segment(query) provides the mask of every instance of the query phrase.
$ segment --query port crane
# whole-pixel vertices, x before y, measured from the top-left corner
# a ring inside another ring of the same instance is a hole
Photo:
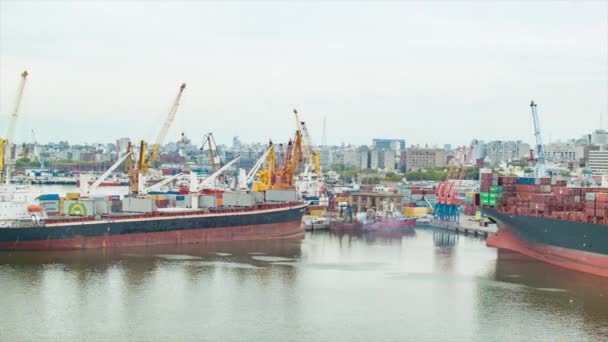
[[[85,175],[81,174],[79,182],[80,182],[80,190],[81,196],[85,197],[92,194],[93,191],[98,188],[105,179],[113,172],[126,160],[131,156],[131,152],[127,152],[124,156],[120,158],[107,170],[100,176],[89,186],[88,180]]]
[[[434,213],[435,218],[444,221],[458,222],[460,214],[458,206],[457,192],[459,191],[460,184],[466,172],[466,167],[469,166],[473,150],[471,146],[467,154],[466,147],[458,147],[456,155],[451,161],[449,169],[445,181],[439,184],[436,194],[436,205]]]
[[[170,111],[158,134],[149,154],[147,153],[148,147],[148,143],[141,139],[137,166],[136,168],[131,157],[127,159],[126,158],[125,169],[129,176],[130,190],[133,195],[138,195],[143,188],[145,182],[144,175],[158,158],[162,144],[176,115],[180,100],[186,85],[184,82],[180,87],[177,95],[174,101]],[[127,149],[127,153],[132,153],[132,146],[130,142]]]
[[[536,177],[543,177],[546,175],[546,171],[545,158],[544,151],[542,143],[541,133],[537,108],[537,104],[532,100],[530,105],[531,109],[534,127],[534,133],[536,141],[536,152],[537,156],[536,173]]]
[[[244,169],[240,169],[242,174],[239,175],[239,187],[244,190],[252,189],[251,188],[253,184],[254,179],[260,168],[261,168],[271,152],[274,152],[274,148],[271,142],[268,147],[262,154],[251,169],[250,169],[248,173],[244,173]]]
[[[206,146],[210,147],[208,151],[211,165],[212,171],[216,171],[217,167],[215,159],[216,159],[216,154],[219,150],[216,143],[214,138],[213,133],[208,133],[203,136],[203,142],[200,148],[200,151],[204,151]],[[219,158],[219,167],[223,167],[223,162],[220,155],[218,153],[217,157]],[[213,151],[215,146],[215,152]]]
[[[299,164],[303,160],[302,133],[298,130],[296,132],[294,140],[288,144],[288,159],[286,164],[276,171],[275,176],[275,181],[272,185],[272,189],[292,189],[294,186],[295,174],[298,168]]]
[[[254,191],[263,191],[267,190],[271,188],[273,179],[275,175],[276,161],[276,153],[272,141],[270,141],[267,149],[266,158],[259,158],[265,166],[261,171],[255,173],[255,176],[260,180],[253,182],[252,189]],[[291,145],[291,141],[289,144]]]
[[[293,111],[295,116],[296,122],[296,130],[302,132],[303,148],[304,153],[308,164],[314,171],[319,177],[321,174],[319,155],[319,151],[315,150],[313,145],[312,140],[305,122],[300,120],[298,111],[295,108]]]
[[[7,132],[5,140],[0,138],[0,178],[4,175],[4,179],[5,184],[10,184],[10,149],[14,136],[19,111],[21,106],[25,85],[29,74],[26,70],[21,73],[21,81],[18,90],[14,108],[10,118]]]

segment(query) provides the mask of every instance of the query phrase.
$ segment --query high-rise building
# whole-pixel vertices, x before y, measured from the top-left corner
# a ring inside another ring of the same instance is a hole
[[[589,151],[589,166],[594,174],[608,174],[608,150],[597,150],[595,151]]]
[[[431,148],[411,147],[406,149],[406,170],[412,170],[425,169],[440,166],[445,166],[446,164],[447,154],[445,149],[439,148]]]
[[[373,139],[372,143],[372,147],[378,149],[388,149],[399,152],[405,150],[406,146],[406,144],[405,140],[401,139]]]
[[[502,162],[512,161],[521,159],[529,155],[530,151],[530,145],[521,141],[502,141],[499,140],[495,141],[491,141],[486,144],[486,155],[491,165],[496,165]]]
[[[599,129],[594,131],[591,135],[591,144],[598,145],[608,145],[608,134],[607,130]]]

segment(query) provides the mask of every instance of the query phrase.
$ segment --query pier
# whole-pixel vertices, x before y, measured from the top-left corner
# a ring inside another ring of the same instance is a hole
[[[462,215],[459,222],[449,222],[435,221],[421,222],[416,226],[434,228],[448,230],[458,233],[463,233],[466,235],[470,234],[476,236],[486,237],[497,232],[499,227],[494,223],[487,222],[483,224],[479,221],[473,220],[473,216]]]

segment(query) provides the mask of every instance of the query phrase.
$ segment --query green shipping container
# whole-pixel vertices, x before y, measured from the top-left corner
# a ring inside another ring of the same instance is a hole
[[[490,193],[486,192],[480,192],[480,199],[489,199],[489,197]]]

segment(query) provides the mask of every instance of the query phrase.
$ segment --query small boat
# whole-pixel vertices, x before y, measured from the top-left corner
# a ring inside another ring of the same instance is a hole
[[[363,228],[363,224],[355,221],[351,222],[337,220],[335,221],[331,221],[330,224],[330,230],[335,231],[349,231],[360,230]]]
[[[391,217],[393,218],[387,218],[377,219],[373,221],[367,222],[362,225],[362,229],[366,231],[390,231],[408,229],[412,229],[416,224],[416,218]]]

